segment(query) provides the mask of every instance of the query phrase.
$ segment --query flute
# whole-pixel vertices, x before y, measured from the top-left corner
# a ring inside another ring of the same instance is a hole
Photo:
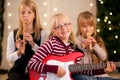
[[[23,34],[24,32],[27,33],[28,24],[28,20],[25,20],[23,24]],[[25,54],[25,47],[26,43],[24,38],[23,36],[23,40],[24,42],[22,44],[22,53]]]
[[[90,41],[89,45],[89,49],[92,50],[93,48],[92,47],[92,43]],[[87,32],[87,38],[89,39],[91,35],[89,34],[91,33]]]

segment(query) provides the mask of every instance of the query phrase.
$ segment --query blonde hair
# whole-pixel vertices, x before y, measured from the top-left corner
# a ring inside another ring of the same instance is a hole
[[[84,26],[84,24],[88,24],[94,27],[94,31],[92,35],[96,40],[98,44],[100,47],[103,47],[105,49],[106,53],[108,56],[106,48],[103,41],[101,37],[97,35],[97,33],[96,33],[96,19],[95,16],[91,12],[88,11],[85,11],[79,14],[78,18],[77,18],[77,36],[81,35],[81,30],[80,29],[81,27]],[[92,55],[94,59],[96,59],[96,60],[94,60],[95,63],[97,61],[97,57],[95,57],[95,55]],[[94,52],[93,52],[94,53]],[[97,55],[96,56],[97,56]]]
[[[71,22],[67,16],[66,16],[62,13],[57,13],[59,14],[55,14],[53,17],[52,15],[51,22],[50,26],[51,28],[49,37],[53,35],[53,33],[52,32],[54,28],[55,28],[58,21],[59,20],[61,20],[65,23],[71,23]],[[73,30],[74,29],[72,29],[69,39],[69,41],[75,44],[76,44],[75,37]]]
[[[83,25],[84,27],[84,24],[88,24],[94,27],[94,31],[92,35],[92,36],[96,36],[96,20],[94,15],[88,11],[83,11],[85,12],[80,13],[77,19],[77,29],[78,27],[77,35],[81,35],[81,33],[80,29]]]
[[[35,18],[33,22],[33,27],[35,34],[34,39],[37,39],[37,41],[40,37],[41,30],[43,29],[40,23],[39,14],[37,7],[35,3],[36,2],[34,2],[31,0],[22,0],[22,1],[19,7],[19,23],[18,30],[16,36],[16,38],[17,40],[22,33],[23,31],[23,24],[21,20],[20,19],[20,9],[21,5],[25,5],[31,9],[34,13],[35,14]]]

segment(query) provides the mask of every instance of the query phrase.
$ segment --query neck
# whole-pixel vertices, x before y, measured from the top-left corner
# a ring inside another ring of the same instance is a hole
[[[64,39],[62,40],[64,43],[68,43],[68,39]]]

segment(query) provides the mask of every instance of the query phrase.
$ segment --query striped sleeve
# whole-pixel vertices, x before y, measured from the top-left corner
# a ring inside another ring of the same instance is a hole
[[[43,72],[43,69],[45,64],[41,62],[43,61],[42,60],[46,58],[48,55],[48,54],[52,52],[52,47],[53,49],[52,44],[52,42],[50,41],[48,41],[42,44],[41,45],[35,54],[33,55],[28,64],[28,68],[31,69],[32,69],[38,72]]]

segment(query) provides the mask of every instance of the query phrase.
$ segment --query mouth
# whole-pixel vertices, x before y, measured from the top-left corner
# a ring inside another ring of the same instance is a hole
[[[61,34],[67,34],[69,32],[67,31],[62,31]]]

